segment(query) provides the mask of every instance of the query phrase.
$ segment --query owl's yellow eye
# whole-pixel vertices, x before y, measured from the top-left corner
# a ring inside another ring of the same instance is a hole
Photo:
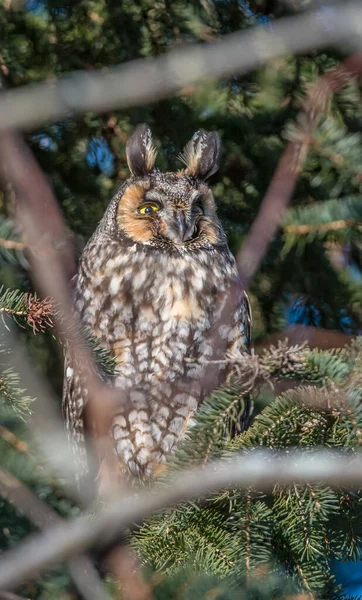
[[[150,214],[154,212],[156,212],[160,210],[160,207],[157,205],[153,203],[145,203],[147,204],[143,204],[138,210],[139,214],[144,215]]]

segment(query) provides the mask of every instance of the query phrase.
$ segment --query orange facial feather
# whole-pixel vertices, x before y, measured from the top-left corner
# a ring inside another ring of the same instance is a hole
[[[145,194],[149,187],[149,183],[143,184],[135,184],[128,186],[120,200],[117,211],[117,223],[120,229],[125,232],[128,237],[137,242],[148,242],[153,236],[153,232],[150,226],[150,219],[137,214],[137,209],[142,202]]]

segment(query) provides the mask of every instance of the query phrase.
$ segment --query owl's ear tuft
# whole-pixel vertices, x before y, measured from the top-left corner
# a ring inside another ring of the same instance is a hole
[[[126,146],[126,153],[128,166],[133,176],[144,176],[148,174],[153,170],[157,153],[157,151],[154,144],[150,127],[146,124],[141,124],[136,127],[136,129],[128,140]]]
[[[186,165],[186,173],[190,175],[204,179],[208,178],[218,170],[219,166],[221,150],[221,144],[219,136],[216,132],[207,132],[199,129],[185,147],[183,153],[180,158]]]

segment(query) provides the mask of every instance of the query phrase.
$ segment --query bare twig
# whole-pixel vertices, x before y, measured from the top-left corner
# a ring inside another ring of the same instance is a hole
[[[43,529],[54,523],[61,521],[61,518],[46,504],[41,501],[24,483],[17,479],[12,475],[0,468],[0,494],[24,513],[29,519],[33,523],[39,528]]]
[[[25,250],[26,246],[23,242],[18,242],[13,240],[9,240],[4,238],[0,238],[0,246],[6,249],[9,249],[23,251]]]
[[[361,230],[362,228],[360,221],[356,221],[355,219],[347,219],[345,220],[341,220],[331,221],[327,223],[315,224],[292,225],[284,226],[283,231],[288,234],[305,235],[309,233],[313,233],[333,231],[342,230],[348,227],[355,227]]]
[[[331,94],[335,93],[338,89],[349,82],[350,78],[362,72],[362,53],[356,52],[345,60],[340,67],[324,75],[309,93],[303,110],[297,119],[298,127],[297,133],[284,151],[278,165],[247,238],[237,257],[240,275],[245,290],[261,261],[272,238],[275,234],[290,200],[307,154],[308,149],[313,140],[312,133],[323,113]]]
[[[59,526],[51,526],[42,535],[33,536],[13,550],[7,552],[0,562],[0,588],[15,588],[20,582],[30,579],[54,565],[94,546],[99,548],[112,542],[120,532],[130,525],[160,510],[184,501],[197,499],[213,491],[225,488],[233,488],[246,489],[251,486],[256,489],[269,492],[277,485],[289,485],[293,483],[322,483],[326,485],[359,489],[362,482],[362,456],[358,455],[353,458],[330,452],[315,452],[301,453],[290,448],[287,452],[266,451],[262,452],[255,451],[246,456],[239,456],[229,461],[225,460],[209,464],[205,468],[185,471],[173,480],[169,486],[152,493],[145,491],[135,496],[108,503],[93,517],[86,515],[75,520],[70,520]]]
[[[26,442],[18,437],[11,431],[6,427],[0,423],[0,437],[4,440],[9,444],[17,451],[27,456],[36,463],[36,458],[31,452]],[[37,465],[38,469],[43,467],[41,465]]]
[[[107,70],[88,72],[84,71],[49,82],[27,86],[3,93],[0,102],[0,131],[8,131],[14,129],[33,128],[49,121],[67,117],[71,114],[82,114],[88,111],[100,112],[115,108],[121,109],[132,106],[138,106],[180,91],[186,86],[206,78],[225,77],[247,72],[272,59],[290,53],[300,53],[342,43],[349,45],[360,43],[360,23],[362,19],[362,9],[359,2],[344,2],[329,9],[327,23],[318,10],[274,21],[272,28],[263,29],[259,26],[248,30],[227,35],[222,39],[206,45],[191,45],[179,50],[174,50],[163,56],[152,59],[136,60]]]
[[[256,344],[256,351],[260,352],[262,349],[266,349],[273,345],[278,345],[279,342],[287,338],[290,345],[301,344],[306,341],[310,348],[318,348],[324,350],[343,347],[350,343],[353,340],[354,336],[337,331],[309,326],[299,325],[291,325],[286,328],[263,339]]]

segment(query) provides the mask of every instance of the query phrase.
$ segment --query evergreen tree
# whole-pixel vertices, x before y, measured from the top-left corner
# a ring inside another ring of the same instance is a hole
[[[224,144],[223,168],[212,178],[213,189],[232,250],[237,253],[252,223],[285,146],[296,134],[296,120],[308,91],[321,75],[341,64],[343,52],[329,51],[275,60],[245,76],[197,83],[171,98],[126,111],[64,119],[27,133],[27,141],[53,186],[78,253],[96,225],[112,195],[127,176],[125,143],[135,124],[148,121],[162,150],[157,161],[161,169],[179,168],[175,158],[197,128],[219,130]],[[224,491],[198,503],[184,503],[148,520],[129,537],[153,586],[155,598],[285,598],[300,592],[323,598],[341,597],[331,569],[331,560],[360,560],[361,547],[361,497],[352,491],[321,485],[275,488],[271,497],[251,488],[247,493]],[[362,117],[360,80],[355,79],[334,95],[322,120],[315,127],[309,153],[281,228],[275,236],[250,289],[254,318],[254,343],[261,342],[294,323],[359,335],[361,319]],[[297,447],[307,451],[315,447],[337,448],[352,457],[361,444],[361,376],[362,346],[359,340],[344,349],[321,351],[278,344],[241,365],[230,387],[215,391],[200,409],[195,427],[169,463],[166,481],[179,469],[263,446],[274,449]],[[123,1],[103,0],[31,0],[23,7],[4,0],[0,2],[0,66],[3,82],[10,88],[66,74],[74,70],[100,68],[136,58],[156,56],[190,42],[209,43],[224,34],[273,20],[295,9],[283,2],[222,0],[155,0]],[[28,347],[42,372],[49,376],[56,391],[61,391],[61,364],[54,350],[52,301],[35,297],[28,277],[25,244],[13,223],[15,198],[10,187],[4,186],[1,194],[0,247],[0,317],[15,320]],[[3,466],[64,517],[78,513],[80,508],[66,498],[32,445],[27,425],[32,399],[22,390],[16,372],[4,370],[0,379],[0,442]],[[254,382],[255,418],[247,432],[230,441],[225,435],[225,421],[234,418],[234,408],[255,370],[258,360],[259,378]],[[6,551],[33,530],[35,526],[3,497],[1,501],[0,548]],[[56,598],[71,591],[68,571],[60,568],[22,589],[29,598]],[[272,391],[269,382],[287,389],[279,395]]]

